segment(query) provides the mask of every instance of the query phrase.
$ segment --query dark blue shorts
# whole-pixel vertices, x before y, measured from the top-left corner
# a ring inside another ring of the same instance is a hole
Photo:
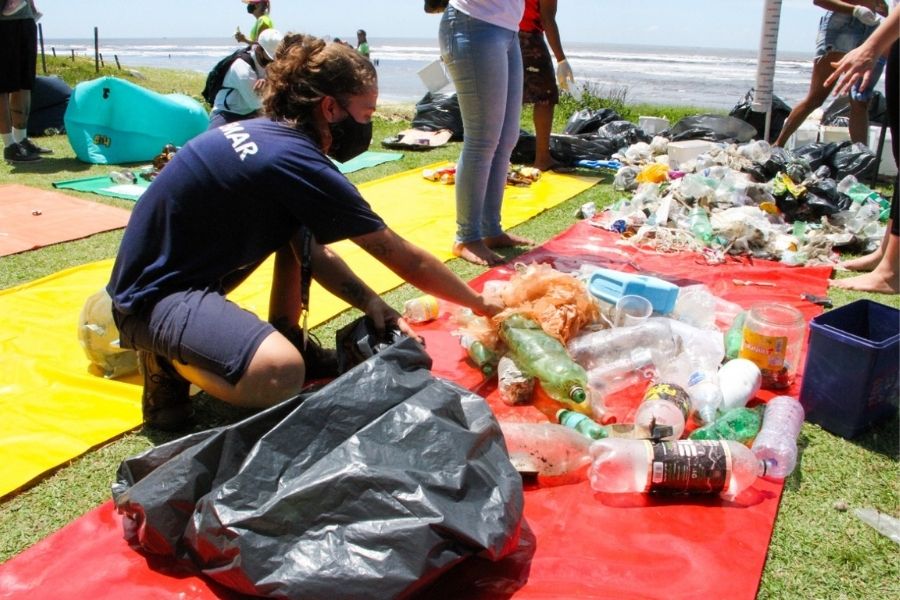
[[[263,340],[275,330],[272,325],[232,302],[216,291],[197,290],[173,293],[161,299],[150,308],[134,315],[125,315],[113,310],[113,315],[120,334],[121,347],[152,352],[163,357],[211,372],[220,376],[233,385],[239,381]]]

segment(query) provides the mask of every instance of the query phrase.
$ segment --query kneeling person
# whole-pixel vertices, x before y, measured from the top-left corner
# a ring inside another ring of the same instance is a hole
[[[302,280],[311,274],[323,287],[368,315],[380,329],[395,325],[412,334],[404,320],[324,245],[348,238],[409,283],[426,292],[491,316],[502,308],[488,303],[435,257],[391,231],[328,157],[344,162],[368,147],[378,90],[374,66],[351,48],[303,35],[287,35],[269,69],[269,81],[264,98],[265,117],[231,123],[196,136],[177,153],[136,205],[123,238],[108,286],[122,347],[138,349],[144,377],[143,411],[147,425],[173,430],[186,426],[191,413],[188,389],[190,382],[219,399],[239,406],[264,408],[299,394],[307,378],[333,369],[333,355],[304,348],[298,324],[304,305]],[[225,296],[273,253],[275,264],[267,322],[240,307]],[[307,229],[315,240],[305,243]],[[310,269],[301,268],[308,255]]]

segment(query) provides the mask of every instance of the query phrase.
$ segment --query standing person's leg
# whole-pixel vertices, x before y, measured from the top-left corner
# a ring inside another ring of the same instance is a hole
[[[0,136],[2,140],[4,160],[8,162],[31,162],[40,158],[38,154],[29,152],[17,143],[12,128],[17,128],[21,122],[22,99],[21,92],[29,78],[24,65],[27,58],[23,44],[28,43],[24,33],[26,20],[12,20],[0,21],[0,94]]]
[[[486,193],[483,224],[484,242],[489,248],[534,244],[531,240],[505,232],[501,225],[501,210],[509,169],[511,154],[518,140],[520,130],[524,72],[517,32],[510,32],[506,45],[507,77],[505,95],[506,100],[500,137],[493,159]]]
[[[785,121],[782,129],[777,139],[774,143],[775,146],[784,146],[789,138],[793,134],[812,112],[821,106],[827,98],[834,86],[825,87],[824,83],[834,70],[831,64],[839,60],[845,53],[830,52],[818,58],[814,64],[809,89],[806,96],[793,108]]]
[[[519,41],[523,64],[523,104],[533,105],[533,119],[535,134],[535,158],[532,166],[543,171],[550,169],[556,164],[550,153],[550,140],[554,109],[560,97],[549,49],[541,32],[519,31]]]
[[[442,58],[456,87],[464,129],[464,143],[457,167],[455,187],[457,211],[457,232],[453,250],[454,254],[470,262],[486,265],[500,264],[504,259],[484,245],[482,226],[487,191],[495,154],[499,146],[507,102],[508,63],[505,39],[516,34],[466,15],[450,6],[445,10],[440,27],[440,37]]]
[[[872,269],[871,272],[849,278],[833,280],[829,283],[834,287],[880,293],[900,293],[900,213],[900,174],[895,180],[889,220],[886,233],[879,250],[863,257],[842,263],[842,266],[851,270],[865,270]],[[887,63],[885,92],[888,116],[892,139],[892,149],[896,162],[900,163],[900,151],[898,151],[898,142],[900,126],[900,52],[900,43],[895,42],[890,50]]]

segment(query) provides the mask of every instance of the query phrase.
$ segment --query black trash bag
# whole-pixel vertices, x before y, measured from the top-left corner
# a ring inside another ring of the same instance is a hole
[[[510,159],[511,163],[528,164],[533,164],[536,156],[536,146],[535,135],[525,131],[520,130],[519,138],[512,152]]]
[[[124,523],[126,540],[144,551],[190,561],[211,579],[244,594],[285,598],[390,598],[412,596],[443,572],[473,556],[495,561],[516,550],[523,509],[522,479],[509,461],[500,427],[483,398],[429,373],[430,358],[413,339],[404,339],[309,396],[298,396],[235,424],[187,436],[123,461],[112,493]]]
[[[373,322],[368,316],[361,316],[336,332],[336,347],[339,373],[344,373],[395,343],[407,337],[398,328],[386,329],[380,336],[376,330]]]
[[[738,118],[754,127],[755,133],[752,139],[764,139],[766,113],[753,111],[752,107],[755,89],[751,88],[745,95],[732,109],[729,116]],[[783,127],[784,122],[791,112],[791,107],[777,96],[773,95],[771,113],[769,141],[773,141],[777,139]]]
[[[640,142],[644,142],[648,143],[653,139],[648,135],[639,127],[635,124],[625,120],[616,120],[605,124],[597,130],[597,137],[617,138],[623,141],[628,146]]]
[[[793,159],[789,152],[783,148],[773,146],[769,156],[765,162],[760,166],[765,174],[767,179],[774,177],[780,172],[786,172],[787,166]]]
[[[429,91],[416,105],[416,113],[411,123],[411,128],[427,131],[437,131],[445,128],[452,132],[452,140],[459,141],[463,139],[464,135],[463,123],[457,95],[455,93],[449,94],[433,94]]]
[[[65,131],[64,116],[73,90],[66,82],[57,76],[38,76],[35,80],[31,96],[31,109],[28,120],[27,131],[28,136],[37,137],[52,134],[52,130],[61,133]]]
[[[845,202],[841,197],[849,199],[849,197],[839,193],[837,189],[837,184],[834,179],[828,178],[823,179],[813,179],[806,182],[805,187],[807,192],[804,197],[807,210],[814,218],[817,222],[823,216],[831,215],[846,209]]]
[[[742,144],[752,140],[755,134],[755,130],[753,126],[735,117],[707,114],[702,114],[682,118],[664,134],[672,141],[695,140],[694,139],[722,142]]]
[[[551,134],[550,141],[550,153],[552,158],[563,165],[574,166],[581,160],[604,160],[608,159],[621,148],[629,146],[619,138],[605,138],[594,135],[579,135]]]
[[[594,133],[602,126],[613,121],[622,120],[618,113],[614,110],[610,108],[604,108],[595,110],[586,108],[576,112],[570,116],[564,129],[564,133],[573,135]]]
[[[849,126],[850,106],[849,94],[836,97],[825,109],[821,121],[821,125],[832,126],[838,126],[845,127]],[[871,125],[887,123],[887,104],[884,95],[879,92],[874,91],[868,103],[868,118]]]
[[[831,166],[831,160],[838,147],[836,143],[830,143],[816,142],[796,148],[792,151],[794,157],[805,160],[811,170],[815,171],[823,165]]]
[[[840,180],[849,175],[854,175],[859,181],[874,179],[878,166],[875,155],[867,145],[860,143],[852,143],[848,141],[839,144],[831,157],[830,163],[836,180]]]

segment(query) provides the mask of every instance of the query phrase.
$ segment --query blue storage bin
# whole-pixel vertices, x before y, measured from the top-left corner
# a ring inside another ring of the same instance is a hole
[[[856,437],[868,427],[898,411],[898,371],[900,367],[900,311],[882,304],[864,299],[827,312],[812,319],[810,323],[809,343],[800,396],[808,421],[819,424],[826,430],[846,438]]]
[[[655,313],[662,315],[670,313],[674,308],[678,297],[679,287],[672,283],[652,276],[631,274],[604,268],[598,268],[590,277],[588,288],[593,296],[607,303],[614,304],[621,297],[627,295],[634,295],[641,296],[649,300]]]

